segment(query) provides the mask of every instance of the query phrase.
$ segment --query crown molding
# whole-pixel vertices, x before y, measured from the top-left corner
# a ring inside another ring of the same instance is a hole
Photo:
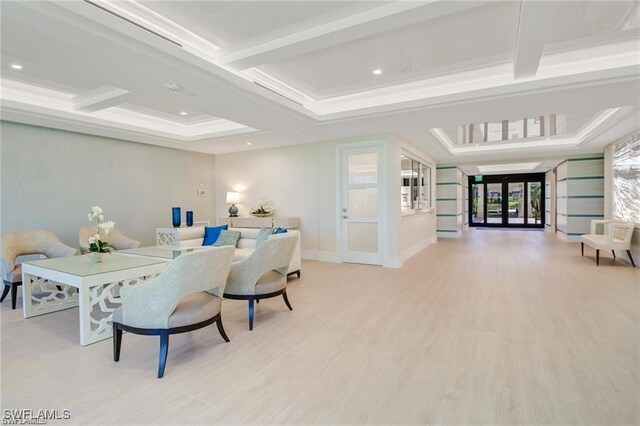
[[[477,146],[471,145],[459,146],[455,144],[444,130],[440,128],[430,129],[427,134],[433,136],[453,157],[488,155],[499,153],[543,153],[554,150],[578,148],[588,144],[596,136],[628,116],[634,111],[634,107],[619,107],[607,109],[598,113],[575,134],[559,137],[545,137],[521,139],[507,142],[499,141],[482,143]]]
[[[91,112],[76,109],[74,101],[74,95],[11,80],[0,78],[0,86],[2,90],[0,94],[0,112],[18,117],[20,112],[31,113],[31,119],[48,115],[50,119],[59,119],[63,123],[76,123],[81,122],[102,126],[103,129],[108,127],[118,130],[124,130],[150,136],[159,137],[178,142],[193,142],[255,131],[255,129],[225,119],[215,118],[206,121],[194,123],[181,123],[117,107]]]

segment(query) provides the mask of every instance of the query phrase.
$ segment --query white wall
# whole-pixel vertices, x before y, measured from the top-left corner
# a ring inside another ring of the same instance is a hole
[[[554,179],[554,170],[550,170],[545,173],[545,232],[555,232],[555,214],[556,194],[555,196],[556,187]]]
[[[155,244],[155,226],[171,226],[171,206],[181,206],[183,211],[193,210],[195,220],[214,220],[214,156],[88,135],[0,121],[1,151],[2,214],[1,221],[2,232],[25,228],[43,228],[52,230],[65,244],[78,247],[78,229],[89,224],[86,217],[91,206],[98,205],[103,208],[107,219],[114,220],[123,233],[148,245]],[[196,191],[200,188],[205,189],[207,195],[199,197]]]
[[[602,155],[592,155],[584,158],[574,158],[566,160],[557,167],[557,193],[558,235],[561,239],[574,242],[579,240],[582,234],[589,233],[591,220],[604,219],[604,160]]]
[[[393,208],[396,212],[398,231],[396,265],[401,266],[403,262],[436,241],[436,191],[435,187],[436,179],[436,165],[435,160],[404,139],[398,137],[393,159],[394,167],[390,172],[392,176],[391,182],[399,191],[401,180],[401,155],[417,160],[430,167],[431,171],[430,188],[432,208],[410,214],[401,214],[400,192],[390,194],[390,199],[393,203]]]
[[[405,142],[398,142],[394,136],[386,135],[373,137],[324,142],[312,144],[217,155],[215,160],[216,166],[216,203],[218,216],[228,216],[225,200],[226,192],[234,190],[242,193],[242,203],[238,206],[240,215],[247,214],[252,204],[261,196],[269,197],[275,205],[277,215],[301,217],[301,253],[303,258],[335,261],[339,261],[337,235],[339,226],[337,198],[337,188],[339,176],[338,153],[339,146],[357,143],[383,143],[386,149],[387,220],[388,224],[384,266],[399,267],[402,262],[398,260],[400,244],[411,244],[404,237],[398,238],[400,219],[399,193],[400,189],[400,144]],[[426,236],[430,228],[423,224],[418,227]],[[423,160],[429,158],[422,155]]]
[[[226,191],[237,191],[241,193],[241,203],[237,205],[240,215],[248,215],[251,207],[260,196],[265,196],[273,201],[278,216],[286,216],[301,217],[301,247],[304,257],[315,257],[321,246],[325,250],[335,252],[335,225],[322,221],[323,238],[320,242],[320,215],[335,214],[335,173],[330,172],[335,169],[335,154],[331,156],[327,154],[326,146],[321,148],[320,144],[304,145],[217,155],[215,159],[216,168],[216,194],[217,216],[228,216],[228,206],[225,202]]]

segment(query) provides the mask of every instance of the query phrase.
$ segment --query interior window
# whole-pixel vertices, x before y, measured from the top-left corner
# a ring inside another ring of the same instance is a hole
[[[428,166],[416,160],[410,158],[401,154],[401,210],[404,211],[425,209],[431,207],[431,168]]]

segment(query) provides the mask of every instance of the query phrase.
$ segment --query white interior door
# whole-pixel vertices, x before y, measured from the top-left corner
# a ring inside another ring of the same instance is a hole
[[[382,216],[383,210],[382,159],[383,153],[380,147],[345,148],[342,152],[342,206],[341,210],[342,230],[342,260],[346,262],[382,265]]]

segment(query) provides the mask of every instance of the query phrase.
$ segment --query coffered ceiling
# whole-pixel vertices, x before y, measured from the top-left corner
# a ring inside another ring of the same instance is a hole
[[[1,1],[1,110],[3,119],[48,126],[209,153],[236,151],[396,132],[433,155],[440,163],[557,156],[601,151],[603,145],[640,127],[638,116],[640,93],[640,3],[633,1],[386,1],[248,1],[244,2],[90,0],[66,2],[36,1]],[[566,117],[571,131],[545,138],[459,146],[451,143],[452,129],[467,123],[497,122],[558,113]]]

